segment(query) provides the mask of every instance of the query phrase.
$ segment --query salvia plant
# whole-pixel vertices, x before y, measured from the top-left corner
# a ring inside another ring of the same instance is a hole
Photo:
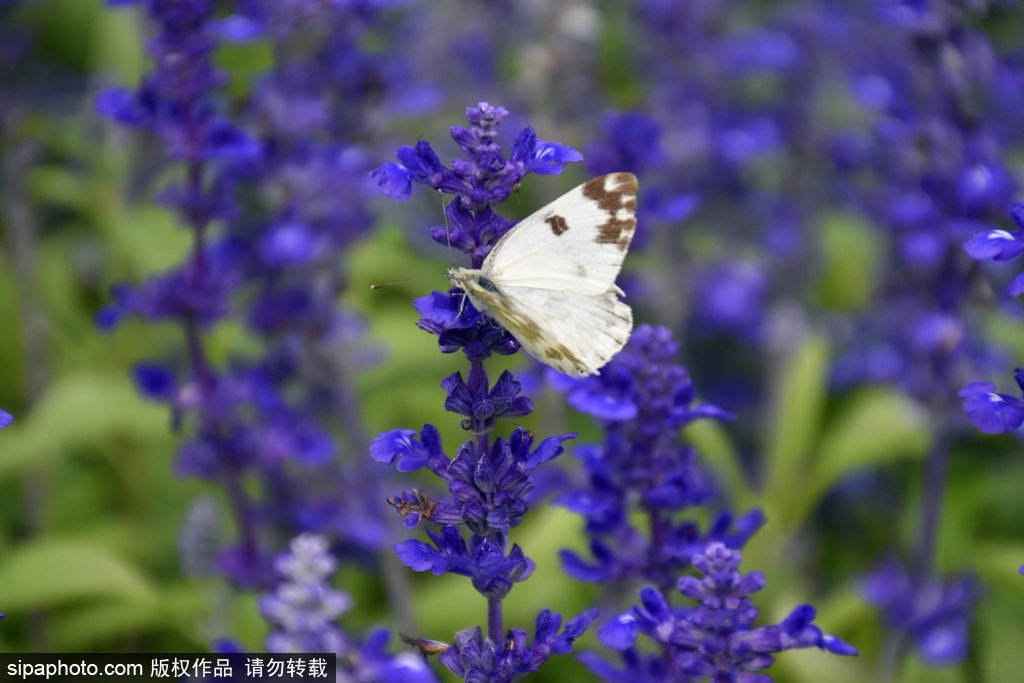
[[[596,616],[596,610],[587,611],[562,624],[561,615],[542,609],[533,632],[503,626],[503,601],[516,584],[528,580],[536,565],[509,536],[528,510],[534,470],[562,454],[564,442],[578,435],[566,434],[539,440],[519,426],[507,437],[493,435],[500,419],[522,417],[533,411],[533,401],[522,394],[521,383],[507,370],[491,385],[484,361],[494,354],[507,355],[518,352],[520,344],[505,330],[474,308],[460,291],[434,292],[416,300],[420,328],[438,336],[439,349],[446,353],[462,352],[470,365],[464,378],[461,371],[443,378],[445,409],[463,418],[459,426],[470,435],[451,458],[445,453],[436,427],[428,423],[419,430],[397,429],[382,433],[371,443],[370,456],[408,473],[426,468],[449,488],[446,499],[435,499],[414,488],[389,499],[411,529],[423,524],[430,543],[411,538],[393,546],[401,562],[415,570],[439,574],[454,573],[470,578],[474,589],[486,600],[486,634],[478,625],[458,632],[450,644],[434,647],[446,669],[468,681],[509,681],[537,669],[553,654],[567,654]],[[384,191],[398,199],[409,198],[412,180],[454,196],[445,208],[452,228],[434,228],[432,238],[469,254],[474,269],[513,223],[495,212],[493,206],[504,201],[529,173],[559,174],[566,163],[580,160],[581,155],[569,146],[540,140],[529,126],[519,133],[507,158],[497,140],[499,125],[509,112],[482,102],[466,111],[471,127],[453,126],[450,133],[463,155],[446,167],[426,141],[399,149],[399,163],[388,163],[373,172]]]

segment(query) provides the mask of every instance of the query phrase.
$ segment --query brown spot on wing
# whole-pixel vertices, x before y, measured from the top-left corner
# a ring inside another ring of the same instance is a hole
[[[583,194],[597,203],[608,215],[606,222],[598,227],[597,241],[601,243],[617,244],[623,251],[628,247],[635,228],[636,194],[638,186],[637,179],[633,174],[621,172],[595,178],[583,185]],[[622,219],[619,215],[621,210],[625,210],[628,217]]]
[[[569,227],[564,217],[559,215],[551,215],[545,219],[551,227],[553,233],[557,236],[559,236],[569,229]]]

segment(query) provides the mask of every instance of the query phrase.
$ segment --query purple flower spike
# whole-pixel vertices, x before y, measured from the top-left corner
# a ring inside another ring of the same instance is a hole
[[[274,592],[263,595],[259,602],[260,613],[273,626],[266,639],[266,651],[274,653],[310,652],[334,653],[338,658],[339,679],[412,683],[434,683],[436,679],[423,659],[407,652],[394,657],[386,652],[388,633],[383,628],[372,632],[361,645],[349,638],[335,622],[351,608],[352,598],[330,586],[330,577],[336,570],[337,562],[330,553],[326,538],[307,532],[292,540],[288,552],[279,555],[274,566],[283,579]]]
[[[738,570],[742,555],[715,541],[692,559],[693,567],[703,573],[702,577],[685,576],[679,582],[679,592],[700,604],[691,610],[673,609],[664,595],[658,589],[646,588],[641,592],[642,604],[620,615],[601,630],[598,636],[604,644],[621,652],[627,669],[616,669],[607,663],[588,660],[588,667],[608,672],[604,676],[611,680],[655,680],[644,677],[629,678],[629,673],[654,669],[633,647],[637,637],[642,634],[668,650],[677,669],[661,680],[701,680],[714,675],[716,680],[768,681],[769,677],[756,674],[774,663],[773,653],[792,649],[815,647],[838,655],[857,655],[856,649],[834,636],[824,634],[813,623],[815,609],[808,605],[799,606],[781,624],[753,627],[759,612],[748,597],[763,588],[764,577],[757,573],[743,575]]]
[[[384,192],[396,199],[405,199],[409,196],[408,185],[414,181],[456,196],[464,208],[479,211],[486,210],[489,205],[504,201],[529,172],[546,175],[561,173],[565,164],[582,160],[582,155],[572,147],[555,142],[539,141],[531,128],[525,128],[517,137],[512,148],[511,159],[506,158],[496,140],[500,123],[508,116],[507,110],[483,102],[465,111],[471,127],[452,126],[449,132],[465,157],[453,161],[450,168],[443,165],[431,145],[421,139],[415,147],[403,146],[398,151],[398,164],[383,164],[372,173],[373,177]],[[485,239],[489,245],[499,238],[498,234]]]
[[[563,568],[580,581],[612,581],[641,577],[663,588],[670,587],[693,555],[714,539],[722,541],[739,548],[759,525],[759,513],[740,522],[748,527],[731,531],[732,515],[723,514],[709,532],[702,532],[694,521],[676,519],[676,514],[688,507],[705,503],[715,494],[710,478],[697,463],[694,449],[677,444],[677,431],[694,421],[707,418],[722,420],[732,419],[732,415],[711,404],[697,404],[697,392],[686,368],[673,362],[679,347],[667,329],[642,324],[635,330],[627,346],[594,377],[572,379],[550,370],[547,375],[554,387],[566,393],[571,405],[598,418],[607,432],[605,444],[577,449],[590,476],[590,486],[561,495],[556,501],[585,516],[592,557],[589,561],[568,550],[561,554]],[[629,501],[643,502],[642,510],[656,532],[634,528]]]
[[[524,630],[512,628],[500,645],[491,640],[503,633],[502,602],[514,585],[530,577],[535,563],[508,537],[529,509],[528,496],[535,487],[534,470],[562,454],[564,442],[577,434],[550,437],[535,444],[534,435],[517,427],[508,439],[493,435],[499,420],[525,416],[533,411],[533,401],[522,394],[522,384],[506,370],[491,384],[483,362],[493,354],[509,355],[519,350],[519,342],[477,310],[461,291],[435,292],[414,301],[421,317],[416,326],[437,336],[439,349],[446,354],[461,350],[469,364],[468,372],[454,372],[440,381],[446,395],[443,407],[461,417],[461,426],[469,435],[452,459],[443,451],[437,430],[428,423],[417,436],[412,430],[396,429],[379,434],[370,447],[370,455],[377,461],[395,465],[399,471],[427,469],[447,485],[449,496],[438,500],[416,488],[387,499],[402,516],[405,527],[436,525],[442,530],[425,529],[429,543],[414,538],[392,545],[401,562],[415,571],[464,575],[487,601],[487,634],[477,627],[458,632],[452,645],[425,638],[404,636],[426,656],[437,654],[447,669],[468,681],[510,681],[539,667],[552,654],[565,654],[595,617],[595,610],[576,617],[560,631],[561,617],[544,609],[539,615],[532,644]],[[470,126],[451,126],[450,133],[463,155],[445,167],[427,141],[398,149],[398,164],[383,164],[371,174],[381,188],[395,199],[406,199],[413,180],[455,196],[445,209],[449,225],[430,230],[434,242],[466,252],[476,268],[513,224],[495,212],[492,205],[507,198],[527,173],[558,174],[566,164],[583,158],[573,147],[538,140],[532,128],[522,130],[508,159],[497,141],[499,125],[509,112],[482,102],[466,111]]]

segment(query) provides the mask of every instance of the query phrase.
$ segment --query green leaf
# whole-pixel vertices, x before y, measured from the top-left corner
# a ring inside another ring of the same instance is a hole
[[[39,165],[32,169],[28,178],[29,189],[32,197],[39,202],[72,209],[80,209],[86,206],[90,200],[90,190],[89,183],[83,175],[66,167],[50,165]]]
[[[17,547],[8,554],[0,566],[0,602],[8,614],[16,614],[20,611],[51,607],[73,601],[89,598],[108,600],[118,598],[137,603],[152,603],[157,598],[148,581],[134,566],[105,548],[76,540],[51,537]]]
[[[683,432],[684,438],[696,448],[701,462],[707,464],[729,493],[738,510],[745,510],[753,505],[757,496],[750,488],[743,473],[743,466],[727,434],[728,427],[716,421],[710,420],[699,420],[687,426]]]
[[[0,480],[16,474],[26,467],[42,460],[65,455],[84,445],[91,445],[112,435],[127,435],[146,440],[167,431],[167,415],[164,408],[142,401],[124,375],[104,375],[83,371],[76,374],[68,374],[51,383],[37,405],[28,415],[22,416],[0,436]]]
[[[768,434],[764,492],[766,509],[783,517],[777,521],[785,528],[790,528],[794,488],[806,479],[812,447],[820,430],[825,400],[828,363],[828,345],[822,337],[808,337],[794,354],[784,368],[777,381],[773,404],[775,414]]]
[[[104,644],[142,637],[167,630],[167,616],[153,604],[118,601],[91,603],[76,609],[70,608],[55,613],[50,624],[50,635],[56,648],[65,651],[93,651]]]
[[[803,494],[793,498],[799,501],[797,521],[813,508],[828,489],[854,471],[886,464],[908,458],[923,458],[931,444],[928,416],[922,406],[903,395],[887,389],[865,389],[852,398],[835,418],[830,421],[822,437],[804,486],[798,488]]]
[[[823,219],[820,232],[824,263],[821,276],[817,284],[817,295],[818,305],[825,309],[842,310],[854,310],[862,307],[870,300],[878,271],[881,266],[878,237],[868,224],[854,216],[843,214],[833,214]]]
[[[143,48],[145,42],[140,34],[141,23],[138,11],[124,7],[100,12],[97,21],[92,50],[93,68],[99,72],[111,74],[115,84],[132,87],[141,79],[146,67],[147,56]]]

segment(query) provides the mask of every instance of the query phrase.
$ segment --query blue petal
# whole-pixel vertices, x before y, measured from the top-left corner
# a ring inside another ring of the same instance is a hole
[[[631,646],[635,643],[638,631],[637,621],[634,612],[630,611],[620,615],[608,623],[599,630],[599,640],[605,645],[616,650],[623,650]]]
[[[133,378],[140,393],[147,398],[160,401],[169,400],[174,397],[176,390],[176,381],[173,374],[166,368],[157,364],[139,362],[132,369]]]
[[[391,546],[401,563],[416,571],[434,570],[438,565],[447,565],[443,557],[433,548],[424,542],[414,539],[410,539]],[[435,570],[435,574],[444,573]]]
[[[391,198],[401,201],[407,200],[411,195],[411,180],[409,172],[404,166],[391,162],[382,165],[370,173],[371,177],[376,181],[378,186]]]
[[[576,432],[563,435],[550,437],[544,440],[531,454],[526,463],[527,469],[533,469],[543,463],[553,459],[563,452],[563,444],[566,440],[578,437]]]
[[[980,260],[988,260],[1003,261],[1015,259],[1024,251],[1024,234],[1000,229],[977,233],[963,245],[968,254],[973,258]]]
[[[994,392],[995,385],[989,382],[974,382],[964,387],[959,393],[965,411],[976,426],[985,433],[995,434],[1016,429],[1024,422],[1024,407],[1019,399]]]
[[[846,656],[856,656],[860,654],[857,649],[834,635],[824,634],[820,646],[821,648],[835,654]]]
[[[413,439],[416,432],[410,429],[394,429],[387,432],[382,432],[370,442],[370,455],[375,461],[391,464],[398,458],[415,451],[417,446]]]
[[[281,266],[307,263],[313,259],[315,248],[315,235],[309,227],[301,223],[288,222],[272,226],[262,238],[259,245],[260,256],[264,263],[271,266]]]
[[[135,93],[125,88],[116,87],[104,89],[97,94],[95,101],[95,107],[97,112],[124,125],[138,125],[142,120],[142,116],[135,99]]]
[[[957,619],[936,626],[918,638],[917,644],[923,658],[930,663],[945,665],[954,664],[960,661],[967,655],[967,622],[963,619]]]
[[[213,31],[224,40],[230,42],[248,42],[258,39],[263,35],[265,28],[261,22],[256,21],[251,18],[236,14],[227,16],[219,20],[212,22]]]
[[[1019,296],[1024,293],[1024,273],[1020,273],[1014,278],[1007,287],[1006,291],[1006,295],[1011,298]]]

